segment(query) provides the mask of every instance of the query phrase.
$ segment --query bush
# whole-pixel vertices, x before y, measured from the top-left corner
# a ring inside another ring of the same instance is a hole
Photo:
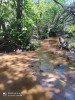
[[[56,37],[58,33],[59,34],[61,32],[61,28],[57,27],[59,28],[53,28],[50,30],[49,37]]]
[[[75,40],[73,38],[68,41],[69,47],[71,46],[75,46]]]
[[[41,46],[40,43],[32,41],[29,45],[30,46],[27,46],[26,50],[34,50],[39,47]]]
[[[42,32],[40,36],[40,39],[45,39],[49,37],[49,33]]]
[[[73,37],[75,37],[75,25],[72,26],[68,29],[66,30],[73,34]]]
[[[69,38],[73,37],[72,33],[66,32],[64,33],[66,34],[61,35],[65,38]]]

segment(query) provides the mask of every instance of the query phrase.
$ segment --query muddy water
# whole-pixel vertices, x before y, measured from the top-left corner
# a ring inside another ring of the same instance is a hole
[[[58,43],[56,38],[50,38],[41,42],[42,46],[33,52],[34,51],[17,53],[4,54],[0,56],[0,100],[75,100],[75,63],[73,63],[64,58],[63,55],[66,52],[62,50],[58,50],[58,46],[57,48]],[[12,97],[14,96],[5,97],[3,96],[3,92],[5,93],[11,92],[15,93],[16,92],[20,92],[22,95],[22,97],[18,96],[18,97],[16,96]]]
[[[49,44],[46,44],[46,48],[41,47],[37,52],[37,57],[38,55],[40,65],[39,68],[41,78],[40,83],[42,86],[48,90],[48,95],[52,95],[53,96],[53,100],[75,100],[75,65],[66,60],[65,58],[58,53],[58,50],[56,50],[56,46],[52,46],[54,47],[50,46],[52,45],[52,41],[49,40],[45,42]],[[50,47],[51,48],[55,48],[55,51],[50,50],[49,52]]]

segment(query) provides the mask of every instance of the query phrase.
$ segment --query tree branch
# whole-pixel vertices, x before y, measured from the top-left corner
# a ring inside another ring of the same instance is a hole
[[[71,8],[70,5],[68,6],[67,7],[62,4],[56,0],[52,0],[55,2],[60,5],[61,5],[62,8],[70,15],[75,16],[75,6],[74,4]],[[73,9],[74,9],[74,10],[73,11]]]
[[[65,8],[65,6],[60,3],[56,0],[52,0],[63,7],[61,8]]]

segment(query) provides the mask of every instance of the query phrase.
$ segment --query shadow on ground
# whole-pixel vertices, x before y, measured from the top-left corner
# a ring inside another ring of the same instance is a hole
[[[75,68],[73,66],[74,64],[70,67],[68,69],[63,67],[63,68],[58,65],[62,65],[66,66],[70,63],[62,56],[64,52],[65,51],[61,51],[56,48],[58,44],[56,38],[51,38],[46,40],[45,40],[41,42],[42,46],[42,47],[37,49],[35,52],[31,51],[27,52],[11,53],[7,54],[1,54],[0,57],[0,91],[0,100],[20,100],[65,100],[67,97],[67,99],[71,97],[72,98],[68,100],[73,100],[74,97],[70,94],[73,94],[75,90],[75,83],[74,85],[75,80],[74,75],[75,77],[74,71],[75,73]],[[39,61],[39,59],[46,61],[47,59],[48,63],[49,63],[53,64],[54,68],[52,73],[46,70],[45,72],[40,71],[40,66],[32,66],[33,62],[35,62]],[[18,96],[19,97],[15,96],[16,97],[10,96],[4,97],[3,94],[3,92],[18,92],[22,94],[22,97]]]

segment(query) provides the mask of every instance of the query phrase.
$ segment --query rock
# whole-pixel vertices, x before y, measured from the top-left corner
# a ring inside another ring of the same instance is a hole
[[[21,53],[23,51],[19,49],[18,50],[17,48],[16,53]]]
[[[42,70],[40,70],[40,72],[45,72]]]
[[[39,67],[41,65],[41,61],[39,59],[36,61],[32,62],[32,65],[30,66],[35,67]]]
[[[75,54],[75,47],[74,46],[70,46],[69,49],[69,50],[71,54]]]
[[[60,48],[63,48],[68,50],[68,42],[66,41],[65,40],[61,35],[58,39],[59,40]]]
[[[65,55],[66,58],[70,60],[75,61],[75,53],[72,53],[66,52]]]

